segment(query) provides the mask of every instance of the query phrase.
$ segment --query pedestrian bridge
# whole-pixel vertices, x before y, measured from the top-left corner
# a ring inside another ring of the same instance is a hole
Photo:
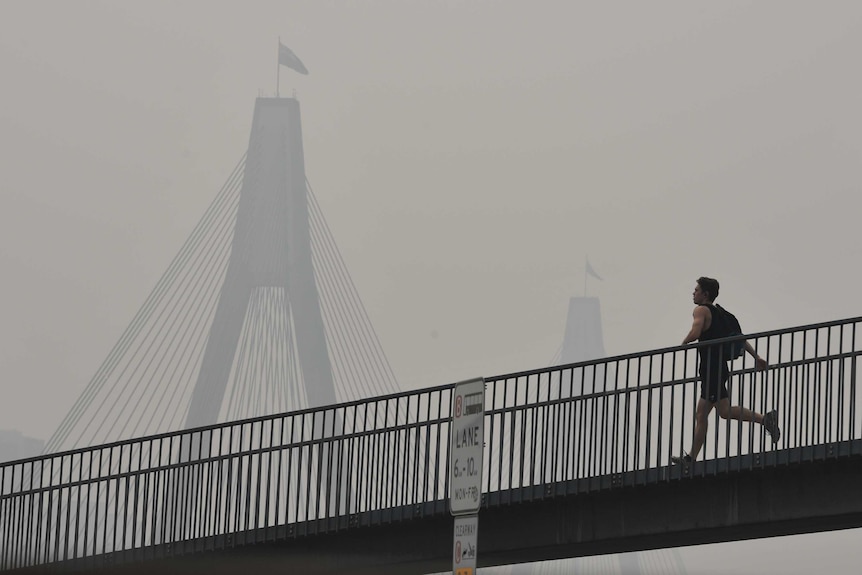
[[[701,461],[689,467],[670,466],[670,457],[689,447],[698,388],[696,344],[486,378],[483,470],[477,563],[487,566],[856,527],[862,527],[862,414],[857,386],[857,363],[862,343],[857,334],[862,317],[748,335],[748,340],[771,365],[758,373],[750,356],[732,362],[731,401],[762,413],[777,408],[782,434],[776,446],[756,423],[712,419]],[[0,465],[0,569],[35,571],[60,567],[122,573],[161,571],[220,573],[301,569],[306,573],[425,573],[452,569],[452,519],[448,511],[449,435],[454,384],[443,386],[147,437],[16,461]]]

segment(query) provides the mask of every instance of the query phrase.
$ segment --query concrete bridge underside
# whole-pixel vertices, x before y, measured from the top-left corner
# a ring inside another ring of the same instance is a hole
[[[862,527],[862,458],[858,454],[829,459],[829,454],[860,453],[858,441],[834,446],[819,446],[806,452],[773,452],[767,455],[786,465],[712,474],[716,469],[700,463],[691,470],[693,476],[680,479],[678,468],[653,468],[640,486],[638,477],[615,476],[606,479],[621,487],[572,495],[540,498],[536,495],[567,486],[548,485],[541,490],[520,491],[520,498],[504,492],[489,495],[490,506],[479,511],[478,565],[482,567],[723,542]],[[136,550],[132,556],[95,558],[95,565],[76,565],[102,573],[227,573],[384,574],[451,572],[452,518],[445,513],[445,500],[416,507],[388,510],[393,522],[367,527],[360,516],[342,519],[336,532],[333,521],[293,525],[290,531],[269,529],[268,543],[242,544],[252,533],[234,533],[233,548],[175,555],[176,550],[155,548]],[[213,546],[201,541],[200,549]],[[743,469],[751,462],[740,460]]]

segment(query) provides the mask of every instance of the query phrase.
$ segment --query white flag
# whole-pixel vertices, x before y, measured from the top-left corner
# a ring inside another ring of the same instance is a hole
[[[279,41],[279,46],[278,61],[279,65],[286,66],[302,74],[308,74],[308,71],[298,57],[286,46]]]
[[[603,280],[595,271],[590,264],[588,258],[586,261],[586,274],[591,276],[601,281],[603,281]]]

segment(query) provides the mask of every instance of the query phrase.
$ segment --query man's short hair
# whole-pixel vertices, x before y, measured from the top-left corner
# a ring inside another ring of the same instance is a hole
[[[697,282],[700,286],[702,291],[706,292],[713,301],[718,297],[719,291],[719,283],[716,279],[703,276],[699,278],[698,277]]]

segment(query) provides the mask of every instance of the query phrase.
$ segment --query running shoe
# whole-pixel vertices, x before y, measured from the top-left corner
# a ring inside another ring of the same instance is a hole
[[[774,445],[780,440],[780,430],[778,426],[778,421],[777,410],[772,410],[764,415],[763,422],[763,426],[770,435]]]
[[[670,460],[673,465],[689,465],[692,463],[692,459],[690,455],[684,452],[682,456],[671,456]]]

